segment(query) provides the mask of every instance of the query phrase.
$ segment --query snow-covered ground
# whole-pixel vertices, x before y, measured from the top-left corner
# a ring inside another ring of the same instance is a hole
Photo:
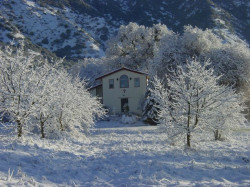
[[[159,186],[250,186],[250,131],[243,130],[234,133],[233,139],[229,142],[204,141],[199,143],[194,143],[192,149],[186,149],[182,146],[171,146],[166,143],[166,137],[159,130],[156,126],[147,126],[140,122],[133,124],[122,124],[117,120],[99,122],[91,130],[88,139],[78,137],[55,140],[41,139],[35,136],[30,135],[22,139],[22,141],[16,139],[11,135],[6,135],[0,130],[0,186],[150,186],[154,185]]]

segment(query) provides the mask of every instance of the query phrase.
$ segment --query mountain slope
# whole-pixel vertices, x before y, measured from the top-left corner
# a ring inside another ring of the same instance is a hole
[[[43,48],[55,54],[60,57],[66,56],[67,59],[76,60],[87,57],[100,57],[104,55],[105,45],[106,40],[115,35],[120,25],[135,22],[142,25],[151,26],[156,23],[160,22],[167,25],[168,27],[176,32],[182,32],[183,26],[189,24],[203,29],[208,28],[214,29],[214,31],[226,39],[237,39],[231,34],[237,34],[239,38],[250,42],[250,33],[248,32],[250,28],[250,3],[246,0],[182,0],[167,0],[169,1],[154,0],[153,4],[151,0],[77,0],[72,1],[68,0],[59,0],[55,1],[51,0],[4,0],[0,2],[0,31],[0,41],[5,43],[15,38],[25,38],[31,41],[35,45]]]
[[[49,8],[43,7],[32,1],[27,1],[17,0],[10,3],[7,1],[3,1],[1,4],[2,9],[1,14],[2,19],[6,20],[3,26],[8,25],[14,25],[9,30],[9,34],[2,33],[2,41],[12,40],[12,38],[16,38],[17,33],[21,34],[23,38],[28,38],[35,44],[55,53],[57,56],[62,57],[66,56],[66,58],[71,59],[76,59],[86,57],[99,57],[104,54],[102,49],[100,49],[98,42],[96,42],[94,38],[84,31],[84,29],[71,20],[74,18],[74,15],[70,15],[71,10],[67,9],[61,9],[50,7]]]

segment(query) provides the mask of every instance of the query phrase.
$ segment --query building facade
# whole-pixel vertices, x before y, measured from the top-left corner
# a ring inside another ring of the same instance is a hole
[[[147,81],[148,77],[147,74],[137,71],[132,70],[127,68],[121,68],[119,69],[101,76],[95,80],[100,82],[94,87],[89,89],[92,95],[96,96],[100,98],[104,106],[108,108],[111,114],[118,114],[126,112],[135,113],[133,114],[142,115],[142,104],[145,96],[147,85]]]

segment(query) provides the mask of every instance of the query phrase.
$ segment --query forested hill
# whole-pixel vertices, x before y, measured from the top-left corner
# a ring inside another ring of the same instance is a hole
[[[248,0],[169,0],[167,1],[159,0],[75,0],[0,0],[0,43],[5,43],[18,38],[24,38],[30,46],[50,55],[53,53],[60,57],[66,56],[67,59],[75,60],[87,57],[100,57],[104,55],[105,47],[105,42],[116,33],[120,25],[135,22],[141,25],[150,26],[159,22],[167,25],[168,27],[176,32],[182,32],[183,26],[189,24],[203,29],[210,28],[226,39],[238,39],[230,34],[235,34],[242,39],[250,43],[250,33],[248,32],[250,27],[250,4]]]

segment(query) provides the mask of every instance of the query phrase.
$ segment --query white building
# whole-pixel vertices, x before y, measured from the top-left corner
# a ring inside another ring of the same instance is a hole
[[[142,114],[142,103],[145,96],[148,76],[144,73],[126,68],[121,68],[101,76],[95,79],[100,83],[98,85],[89,89],[92,95],[96,96],[100,98],[104,106],[109,108],[110,112],[113,114],[117,114],[122,113],[127,110],[132,113],[140,115]]]

